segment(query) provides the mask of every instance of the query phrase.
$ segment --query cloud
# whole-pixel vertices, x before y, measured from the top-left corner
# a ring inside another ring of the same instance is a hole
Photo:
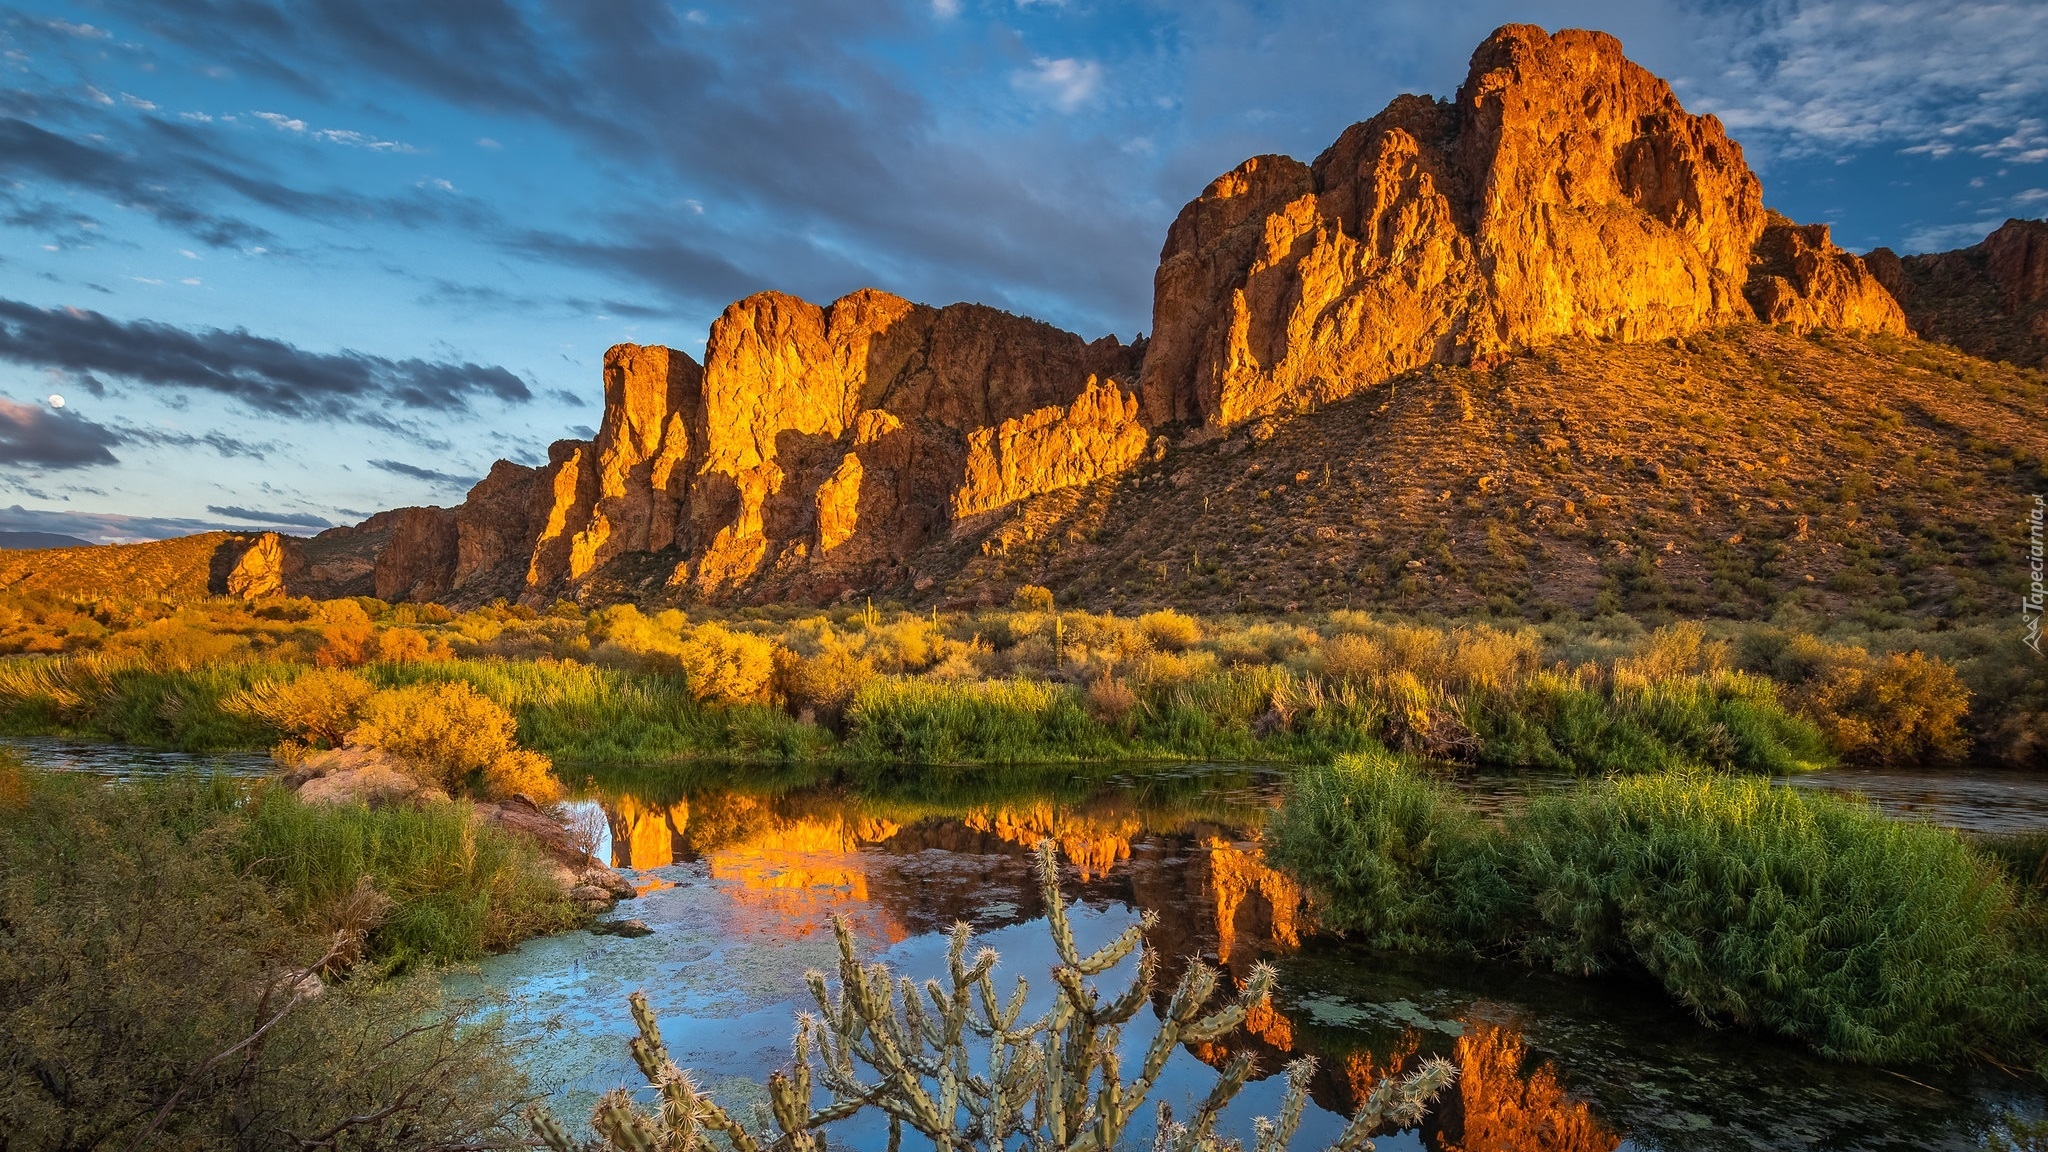
[[[28,203],[20,187],[30,182],[47,181],[93,192],[117,203],[132,206],[153,215],[166,226],[178,229],[213,247],[237,247],[276,239],[267,229],[237,218],[203,209],[175,189],[177,165],[146,166],[95,144],[84,144],[17,118],[0,117],[0,174],[16,187],[0,186],[0,201],[18,206]]]
[[[333,526],[329,520],[309,513],[293,513],[247,509],[237,506],[221,506],[207,505],[206,510],[216,515],[239,521],[248,521],[270,525],[285,525],[323,529]]]
[[[1102,65],[1095,61],[1070,58],[1040,58],[1033,59],[1031,70],[1015,72],[1011,80],[1017,88],[1048,100],[1061,110],[1071,112],[1094,96],[1100,86],[1104,72]]]
[[[1690,23],[1695,37],[1694,60],[1728,60],[1719,74],[1697,78],[1692,86],[1738,135],[1794,155],[1850,146],[1888,145],[1936,156],[1988,143],[2002,154],[2048,160],[2048,152],[2032,155],[2041,143],[1985,141],[1985,136],[2009,137],[2014,124],[2048,100],[2048,5],[1964,0],[1903,0],[1873,5],[1862,0],[1811,0],[1796,4],[1706,6]]]
[[[303,136],[309,139],[378,151],[414,153],[419,150],[408,144],[380,139],[357,131],[340,129],[311,129],[304,120],[269,111],[258,111],[252,114],[258,119],[282,131]]]
[[[0,298],[0,358],[35,367],[124,378],[155,387],[199,389],[232,398],[260,411],[286,416],[339,418],[388,425],[390,406],[421,411],[464,411],[476,397],[523,403],[533,397],[526,383],[505,368],[472,363],[387,358],[359,352],[319,353],[241,330],[187,329],[152,321],[122,321],[80,308],[48,309]]]
[[[9,507],[0,507],[0,530],[48,532],[74,536],[95,543],[114,543],[162,539],[218,530],[251,531],[247,525],[189,518],[82,512],[54,509],[27,509],[17,504]],[[292,525],[273,525],[284,529]]]
[[[460,476],[388,459],[372,459],[367,462],[373,467],[397,475],[426,482],[441,487],[466,490],[477,483],[477,478]]]
[[[114,431],[72,412],[16,402],[0,396],[0,463],[55,469],[67,469],[119,463],[111,450],[121,442]]]

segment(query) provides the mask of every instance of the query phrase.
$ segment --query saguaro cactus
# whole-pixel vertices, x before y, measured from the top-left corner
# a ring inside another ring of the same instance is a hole
[[[1061,894],[1053,843],[1041,840],[1036,855],[1058,962],[1051,971],[1059,994],[1043,1017],[1021,1021],[1028,984],[1020,977],[1008,1001],[999,1000],[992,975],[998,955],[983,947],[969,959],[970,931],[964,922],[954,927],[945,976],[919,984],[860,958],[846,920],[833,919],[840,957],[836,993],[817,970],[806,975],[818,1011],[800,1016],[789,1067],[768,1077],[769,1112],[750,1127],[732,1117],[672,1062],[643,993],[629,998],[639,1034],[630,1041],[631,1055],[660,1098],[656,1113],[642,1112],[623,1088],[604,1095],[592,1113],[597,1142],[577,1142],[543,1106],[528,1113],[537,1136],[555,1152],[701,1152],[714,1132],[737,1152],[825,1152],[825,1127],[872,1107],[888,1116],[891,1152],[897,1152],[905,1127],[930,1140],[940,1152],[995,1152],[1017,1146],[1036,1152],[1110,1152],[1121,1143],[1176,1047],[1228,1036],[1271,993],[1276,975],[1268,965],[1255,966],[1236,1000],[1213,1009],[1221,974],[1207,964],[1193,963],[1176,985],[1134,1076],[1126,1080],[1118,1052],[1122,1030],[1151,999],[1158,964],[1145,938],[1151,915],[1088,956],[1079,953]],[[1383,1080],[1332,1147],[1333,1152],[1370,1152],[1370,1133],[1386,1122],[1412,1122],[1455,1073],[1448,1063],[1432,1058],[1407,1078]],[[1249,1053],[1234,1057],[1185,1124],[1160,1107],[1154,1152],[1224,1152],[1238,1145],[1215,1134],[1214,1124],[1254,1071]],[[1255,1152],[1286,1152],[1306,1103],[1314,1060],[1291,1063],[1280,1117],[1258,1119]],[[1093,980],[1137,952],[1138,972],[1124,992],[1106,999]],[[986,1045],[979,1068],[970,1053]]]

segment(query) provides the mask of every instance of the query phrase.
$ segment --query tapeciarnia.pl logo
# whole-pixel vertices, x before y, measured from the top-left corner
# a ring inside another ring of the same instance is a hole
[[[2023,599],[2024,643],[2039,655],[2043,652],[2041,635],[2044,604],[2048,604],[2048,557],[2048,539],[2043,539],[2048,530],[2048,498],[2038,494],[2033,497],[2029,518],[2029,533],[2030,585]]]

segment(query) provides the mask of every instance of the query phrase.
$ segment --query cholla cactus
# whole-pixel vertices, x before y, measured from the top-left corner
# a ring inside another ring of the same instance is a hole
[[[1195,962],[1180,979],[1133,1077],[1126,1080],[1118,1053],[1122,1028],[1151,1000],[1158,960],[1144,940],[1151,916],[1086,957],[1078,952],[1061,894],[1053,844],[1041,840],[1036,853],[1058,963],[1051,973],[1060,993],[1042,1018],[1021,1022],[1028,984],[1020,978],[1007,1002],[999,1000],[992,977],[997,953],[984,947],[969,960],[969,927],[954,926],[946,976],[919,985],[878,963],[862,963],[845,920],[833,920],[840,956],[836,996],[816,970],[806,976],[819,1012],[800,1016],[789,1070],[770,1074],[768,1115],[749,1128],[709,1098],[671,1061],[644,995],[629,999],[640,1034],[629,1043],[636,1063],[660,1097],[656,1114],[642,1112],[623,1088],[601,1097],[591,1119],[600,1140],[580,1144],[541,1106],[528,1113],[534,1131],[553,1152],[709,1152],[712,1132],[738,1152],[825,1152],[825,1126],[873,1108],[889,1117],[890,1151],[898,1152],[905,1127],[928,1139],[942,1152],[993,1152],[1017,1146],[1036,1152],[1110,1152],[1120,1144],[1177,1046],[1218,1040],[1236,1029],[1272,991],[1275,975],[1270,965],[1255,966],[1236,1000],[1210,1010],[1222,981],[1217,969]],[[1448,1062],[1431,1060],[1405,1079],[1382,1081],[1333,1146],[1333,1152],[1370,1152],[1370,1132],[1387,1122],[1411,1122],[1455,1074]],[[1234,1152],[1238,1144],[1215,1135],[1214,1123],[1252,1075],[1253,1057],[1239,1053],[1185,1124],[1160,1107],[1154,1152]],[[1286,1152],[1306,1104],[1314,1061],[1303,1058],[1288,1067],[1288,1089],[1279,1118],[1257,1120],[1255,1152]],[[1107,1000],[1091,981],[1138,951],[1138,975],[1121,994]],[[978,1071],[970,1054],[979,1045],[987,1052]]]

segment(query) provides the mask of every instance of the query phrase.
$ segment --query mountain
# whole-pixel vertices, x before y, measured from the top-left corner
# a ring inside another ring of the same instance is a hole
[[[1715,117],[1694,115],[1606,34],[1508,25],[1481,43],[1453,99],[1401,96],[1308,162],[1259,155],[1219,177],[1177,215],[1160,252],[1151,338],[1088,340],[974,303],[932,308],[868,288],[822,306],[771,291],[731,304],[709,330],[703,363],[669,347],[617,345],[604,358],[605,415],[594,439],[557,441],[539,468],[499,461],[458,507],[397,509],[305,541],[229,542],[217,564],[247,588],[420,600],[823,602],[864,594],[928,602],[998,598],[1028,579],[1092,604],[1187,603],[1208,607],[1390,601],[1413,607],[1588,610],[1612,604],[1759,613],[1786,599],[1936,613],[1991,603],[2021,495],[2040,480],[2038,364],[2048,363],[2048,225],[2016,220],[1962,253],[1861,258],[1765,207],[1760,182]]]
[[[92,546],[90,541],[63,534],[37,531],[0,531],[0,550],[30,550]]]

